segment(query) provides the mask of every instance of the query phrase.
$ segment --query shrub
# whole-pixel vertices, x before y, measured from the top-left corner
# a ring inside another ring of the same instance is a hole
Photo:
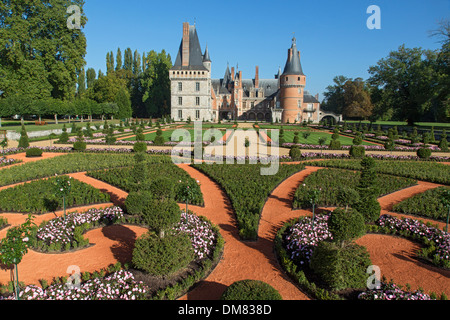
[[[188,235],[184,234],[174,235],[176,234],[169,234],[162,238],[150,233],[147,233],[135,241],[135,246],[132,257],[132,262],[135,267],[146,272],[154,276],[159,276],[170,275],[187,266],[190,262],[194,260],[194,253],[192,245]]]
[[[431,149],[425,148],[421,148],[417,150],[417,156],[422,159],[429,159],[432,153]]]
[[[21,134],[18,145],[18,148],[28,148],[30,146],[28,137],[26,129],[24,125],[22,125]]]
[[[146,152],[147,150],[147,143],[143,142],[136,142],[133,147],[134,152],[138,153],[141,152]]]
[[[362,146],[357,146],[355,145],[351,147],[349,153],[351,157],[356,158],[363,158],[365,155],[365,148]]]
[[[137,215],[142,216],[143,212],[145,208],[150,202],[153,198],[151,193],[147,191],[143,190],[139,190],[141,191],[131,191],[128,195],[126,199],[124,204],[126,210],[129,215]]]
[[[349,288],[359,289],[365,287],[367,279],[367,268],[372,265],[369,254],[366,248],[353,243],[342,246],[332,242],[322,241],[314,251],[310,262],[310,266],[314,272],[324,281],[327,286],[333,290],[341,290]]]
[[[293,160],[300,160],[302,156],[302,154],[300,148],[296,147],[294,147],[290,150],[289,155]]]
[[[439,143],[439,147],[441,150],[442,151],[448,152],[449,150],[448,146],[447,135],[445,130],[443,130],[441,137],[441,139]]]
[[[358,146],[362,144],[363,140],[361,136],[359,135],[357,136],[353,139],[353,145]]]
[[[86,150],[87,146],[86,142],[76,141],[73,145],[73,149],[76,151],[82,151]]]
[[[274,300],[282,300],[282,298],[278,291],[268,284],[264,282],[256,280],[241,280],[243,281],[238,281],[229,286],[221,296],[221,300],[232,300],[236,301],[247,300],[259,301]]]
[[[26,153],[26,157],[41,157],[43,152],[41,149],[37,148],[29,148],[31,149],[27,149]]]
[[[376,221],[380,216],[381,210],[381,206],[376,197],[369,197],[367,198],[363,198],[354,206],[356,210],[360,212],[364,218],[365,222],[370,223]]]
[[[333,240],[337,242],[341,242],[358,238],[365,234],[365,226],[364,219],[360,213],[353,209],[345,210],[341,208],[336,208],[332,213],[328,221],[328,227],[333,237]]]
[[[154,142],[155,145],[164,145],[165,141],[165,140],[162,134],[162,130],[160,129],[158,129]]]
[[[58,142],[61,143],[67,143],[69,140],[69,135],[68,135],[66,126],[65,123],[62,130],[62,134],[61,134]]]
[[[169,198],[167,199],[155,199],[149,200],[147,204],[146,204],[142,213],[142,221],[163,238],[166,230],[181,220],[181,211],[179,206],[175,200]]]

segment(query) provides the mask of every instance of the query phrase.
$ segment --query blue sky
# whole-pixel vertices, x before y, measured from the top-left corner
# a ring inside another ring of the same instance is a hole
[[[89,21],[84,29],[87,39],[87,68],[106,71],[105,57],[108,51],[116,52],[119,47],[124,51],[128,47],[141,53],[153,50],[157,51],[166,50],[174,62],[181,39],[183,22],[195,23],[203,51],[207,43],[211,57],[213,78],[222,78],[228,63],[242,71],[244,78],[254,78],[256,65],[260,70],[260,78],[273,78],[279,67],[284,67],[294,32],[301,55],[303,70],[307,77],[307,91],[321,96],[336,75],[342,75],[352,78],[360,77],[366,80],[369,76],[367,69],[404,43],[409,48],[439,49],[440,45],[435,38],[430,38],[428,31],[436,29],[439,19],[449,18],[450,0],[376,0],[308,1],[304,0],[252,1],[243,0],[207,1],[87,0],[84,9]],[[381,8],[381,30],[369,30],[365,24],[370,15],[366,11],[371,4]]]

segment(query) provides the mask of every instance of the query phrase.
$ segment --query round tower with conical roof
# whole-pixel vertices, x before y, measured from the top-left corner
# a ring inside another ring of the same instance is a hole
[[[306,77],[303,73],[300,57],[300,53],[297,48],[295,36],[292,40],[292,45],[288,52],[288,56],[285,68],[280,80],[280,105],[282,109],[282,123],[293,123],[302,121],[302,110],[304,90],[306,83]]]

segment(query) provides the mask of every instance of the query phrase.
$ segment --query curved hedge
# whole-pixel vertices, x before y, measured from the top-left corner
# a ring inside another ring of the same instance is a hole
[[[238,281],[229,286],[221,296],[221,300],[243,301],[244,300],[262,301],[269,300],[282,300],[282,296],[280,295],[278,291],[268,284],[264,282],[256,280],[241,280],[243,281]]]

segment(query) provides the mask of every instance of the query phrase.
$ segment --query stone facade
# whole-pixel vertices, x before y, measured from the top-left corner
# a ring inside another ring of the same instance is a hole
[[[254,78],[247,79],[243,77],[242,71],[227,66],[223,79],[211,79],[211,61],[208,48],[202,53],[195,26],[183,23],[183,36],[174,66],[170,71],[170,75],[172,95],[171,101],[172,117],[175,121],[199,120],[216,122],[223,119],[232,120],[269,121],[287,123],[320,122],[320,104],[318,100],[318,95],[314,96],[305,91],[306,83],[306,77],[303,73],[300,60],[300,53],[297,49],[295,37],[292,46],[288,51],[288,56],[284,73],[280,68],[273,79],[259,79],[259,66],[256,67]]]

